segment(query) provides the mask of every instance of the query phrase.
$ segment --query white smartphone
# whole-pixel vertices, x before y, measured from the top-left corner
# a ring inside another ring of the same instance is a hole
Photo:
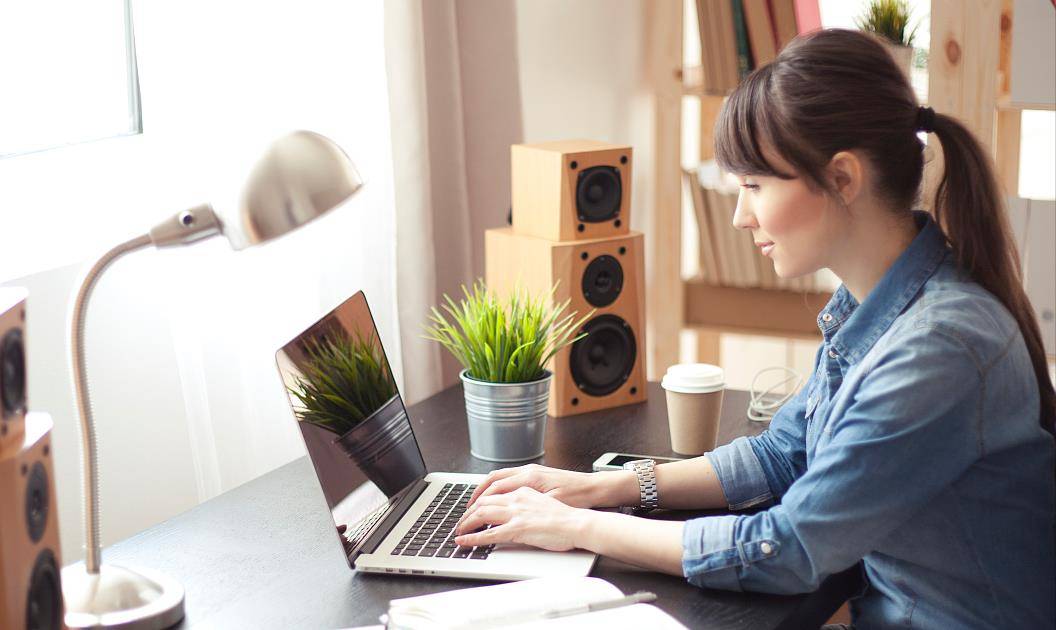
[[[681,458],[662,457],[647,455],[639,455],[611,452],[607,452],[602,455],[594,462],[592,467],[593,471],[615,471],[622,470],[623,464],[633,461],[643,459],[652,459],[658,464],[677,461],[681,461]]]

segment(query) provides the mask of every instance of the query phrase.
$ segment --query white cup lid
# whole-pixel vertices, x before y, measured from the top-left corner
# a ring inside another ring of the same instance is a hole
[[[697,363],[693,364],[680,364],[669,367],[661,383],[664,389],[680,393],[709,393],[723,389],[725,385],[724,372],[721,367],[709,364]]]

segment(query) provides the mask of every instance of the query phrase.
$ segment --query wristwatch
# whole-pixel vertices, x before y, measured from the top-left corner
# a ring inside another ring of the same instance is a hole
[[[623,469],[634,471],[638,479],[640,495],[640,504],[634,511],[639,514],[658,508],[658,496],[655,472],[655,461],[651,459],[642,459],[628,462],[623,465]]]

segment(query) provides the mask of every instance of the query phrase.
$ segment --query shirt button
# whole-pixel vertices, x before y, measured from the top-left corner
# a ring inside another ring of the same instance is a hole
[[[828,352],[828,356],[833,359],[837,359],[838,355],[835,351],[830,349]]]
[[[768,555],[772,553],[773,549],[771,544],[767,542],[763,542],[760,546],[760,550],[764,555]]]
[[[826,312],[822,316],[822,320],[827,323],[827,322],[831,322],[833,318],[831,314]]]

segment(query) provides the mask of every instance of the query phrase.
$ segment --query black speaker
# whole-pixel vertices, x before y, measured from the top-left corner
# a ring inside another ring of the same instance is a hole
[[[581,288],[585,299],[592,306],[598,308],[610,305],[618,298],[622,290],[624,276],[622,266],[618,259],[610,255],[600,255],[589,262],[581,280]]]
[[[607,314],[589,320],[584,326],[582,332],[587,333],[586,337],[574,343],[569,358],[569,364],[574,383],[582,391],[593,396],[604,396],[616,391],[631,377],[637,355],[637,345],[634,333],[629,323],[617,315]]]
[[[578,176],[576,190],[576,209],[579,220],[586,223],[596,223],[614,220],[619,217],[622,200],[622,186],[620,173],[618,168],[614,166],[595,166],[581,170]]]

